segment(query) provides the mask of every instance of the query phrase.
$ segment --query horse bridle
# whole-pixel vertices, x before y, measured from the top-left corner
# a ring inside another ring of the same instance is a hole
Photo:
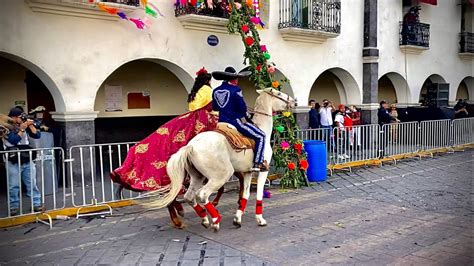
[[[291,96],[287,95],[287,99],[283,99],[285,98],[279,96],[272,93],[273,89],[270,89],[270,92],[266,91],[264,92],[266,93],[272,97],[276,98],[282,101],[287,104],[287,109],[290,109],[290,97]],[[273,117],[273,115],[264,113],[259,111],[253,110],[253,113],[263,115],[269,117]]]

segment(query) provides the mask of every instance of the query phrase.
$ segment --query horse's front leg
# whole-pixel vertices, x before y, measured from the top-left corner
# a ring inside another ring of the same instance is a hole
[[[266,226],[267,224],[266,220],[263,217],[263,200],[264,188],[265,184],[268,174],[268,172],[260,172],[258,176],[257,182],[257,186],[256,207],[256,220],[258,225],[261,226]]]
[[[239,208],[236,212],[233,222],[234,226],[241,227],[242,220],[242,216],[245,211],[246,206],[250,195],[250,190],[252,174],[251,173],[247,173],[241,176],[240,175],[239,180],[241,184],[240,189],[241,193],[239,201]]]

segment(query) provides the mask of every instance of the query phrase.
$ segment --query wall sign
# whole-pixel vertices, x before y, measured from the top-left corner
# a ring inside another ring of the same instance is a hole
[[[210,46],[217,46],[219,42],[219,41],[218,37],[214,35],[210,35],[209,37],[208,35],[207,42]]]
[[[105,111],[108,112],[117,112],[122,111],[123,107],[122,106],[123,102],[122,91],[122,86],[115,86],[105,85]]]

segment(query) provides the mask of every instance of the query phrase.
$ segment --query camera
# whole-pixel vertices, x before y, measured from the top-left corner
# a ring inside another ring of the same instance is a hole
[[[20,119],[21,118],[23,122],[26,122],[28,119],[33,120],[33,126],[37,128],[38,129],[39,129],[41,125],[41,121],[40,121],[36,119],[32,116],[29,115],[25,113],[23,113],[20,115]]]

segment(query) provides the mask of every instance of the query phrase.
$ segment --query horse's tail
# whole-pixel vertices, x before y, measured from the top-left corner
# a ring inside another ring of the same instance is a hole
[[[155,200],[148,203],[144,203],[141,205],[151,208],[161,208],[169,205],[177,196],[181,190],[184,179],[187,174],[187,169],[189,164],[188,159],[192,151],[192,146],[185,146],[176,153],[172,155],[167,164],[167,173],[171,181],[170,185],[163,187],[159,190],[148,193],[146,195],[160,194],[159,200]]]

